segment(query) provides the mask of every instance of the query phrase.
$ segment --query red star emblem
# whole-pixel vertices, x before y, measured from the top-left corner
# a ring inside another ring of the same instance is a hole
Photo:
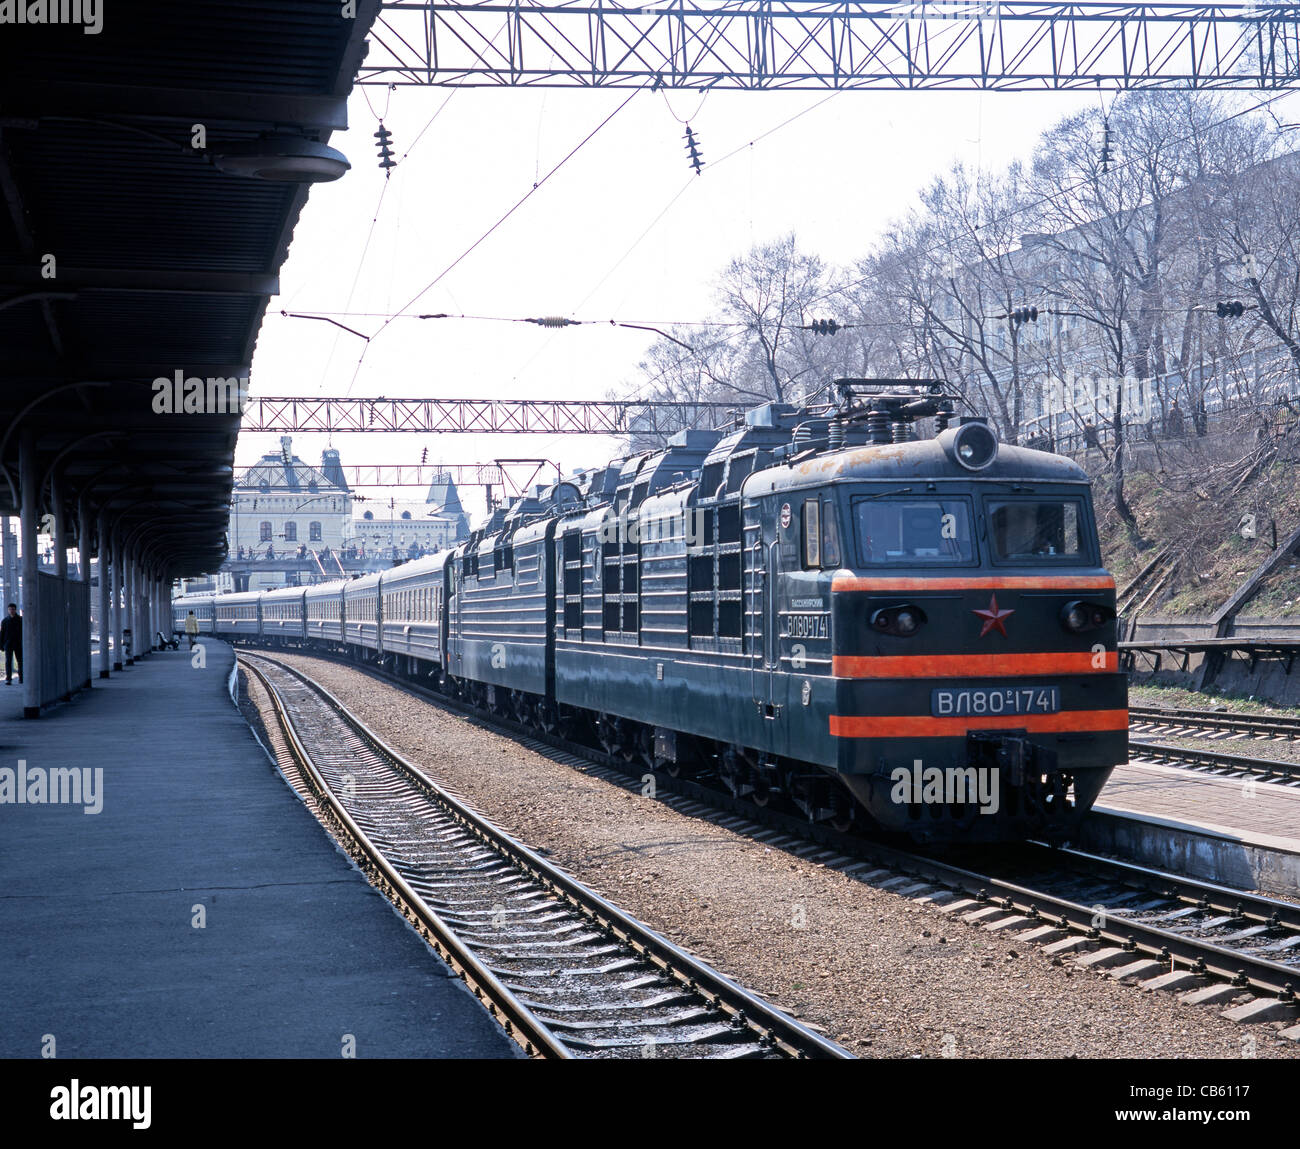
[[[985,620],[979,635],[981,639],[995,629],[1007,638],[1007,633],[1003,620],[1015,612],[1014,609],[999,610],[995,594],[992,594],[988,610],[975,609],[973,613]]]

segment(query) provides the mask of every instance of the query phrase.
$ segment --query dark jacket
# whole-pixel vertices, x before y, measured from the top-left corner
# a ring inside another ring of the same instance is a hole
[[[23,644],[22,639],[22,615],[11,617],[6,613],[0,623],[0,650],[21,649]]]

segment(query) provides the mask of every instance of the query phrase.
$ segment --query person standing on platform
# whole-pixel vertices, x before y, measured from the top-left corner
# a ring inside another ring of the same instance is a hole
[[[193,610],[190,610],[185,620],[185,631],[188,639],[189,649],[193,649],[196,640],[199,634],[199,625],[198,620]]]
[[[4,618],[0,622],[0,645],[3,649],[5,658],[6,685],[11,685],[13,665],[17,661],[20,684],[23,682],[23,667],[22,618],[15,603],[9,603]]]

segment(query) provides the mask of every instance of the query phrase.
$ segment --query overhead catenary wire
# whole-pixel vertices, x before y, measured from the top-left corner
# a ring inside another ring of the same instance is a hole
[[[581,319],[560,315],[529,317],[443,312],[435,313],[410,313],[403,315],[380,311],[365,311],[305,309],[297,311],[281,313],[296,318],[358,319],[362,318],[426,320],[437,320],[441,319],[532,324],[550,328],[574,326],[595,326],[605,324],[619,326],[637,326],[652,325],[663,326],[740,327],[745,325],[740,321],[708,320],[685,320],[637,317],[615,318],[610,317]]]
[[[622,103],[541,179],[509,210],[447,267],[399,310],[383,317],[385,321],[376,336],[395,319],[404,317],[407,310],[444,278],[509,218],[630,101],[635,92]],[[1086,176],[1053,192],[1040,195],[1001,214],[990,218],[977,225],[980,230],[985,230],[997,224],[1016,217],[1042,204],[1055,201],[1090,182],[1092,177]],[[685,183],[588,294],[583,302],[589,300],[655,228],[691,186],[693,178]],[[724,155],[709,166],[716,167],[820,107],[840,93],[832,92]],[[1202,125],[1181,139],[1191,139],[1196,134],[1210,130],[1255,111],[1267,111],[1271,105],[1291,93],[1281,92],[1250,106],[1236,110],[1206,125]],[[605,322],[610,325],[637,328],[645,326],[684,347],[688,345],[658,329],[659,323],[653,326],[627,321],[611,319],[604,321],[573,321],[589,323]],[[477,318],[491,321],[514,322],[537,322],[521,317],[489,316],[466,316],[458,318]],[[836,286],[827,296],[839,295],[867,281],[863,278]],[[665,325],[725,327],[729,325],[713,321],[704,320],[678,323],[674,321]],[[862,322],[840,326],[887,329],[895,325],[891,322]],[[1121,171],[1137,162],[1138,157],[1127,157],[1114,165],[1112,172]],[[941,250],[948,245],[940,241],[920,249],[917,254],[922,255]],[[1157,308],[1162,313],[1180,315],[1187,311],[1186,307]],[[354,383],[368,348],[362,350],[353,376]],[[451,99],[450,94],[434,114],[434,120]],[[538,326],[567,326],[571,324],[542,324]],[[379,318],[379,313],[355,313],[372,314]],[[375,228],[372,218],[371,232]]]
[[[576,155],[588,143],[636,96],[638,90],[634,90],[618,106],[603,119],[556,164],[483,233],[403,306],[386,318],[377,331],[367,339],[360,353],[347,389],[348,394],[355,384],[374,339],[383,333],[393,321],[402,316],[484,242]]]
[[[553,177],[635,98],[638,91],[634,91],[592,129],[538,181],[460,254],[393,315],[393,320],[404,314],[484,242]]]
[[[697,182],[692,175],[678,190],[582,300],[578,305],[579,309],[587,304],[592,297],[631,255],[677,203]],[[719,159],[710,163],[710,169],[714,170],[738,154],[746,150],[820,107],[840,93],[832,92],[724,155]]]

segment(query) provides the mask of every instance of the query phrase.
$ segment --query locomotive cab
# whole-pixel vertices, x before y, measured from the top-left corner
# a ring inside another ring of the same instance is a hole
[[[986,426],[974,422],[933,439],[842,453],[810,523],[804,498],[802,558],[816,560],[829,585],[827,728],[839,777],[877,825],[921,838],[1001,839],[1010,836],[1068,837],[1127,750],[1127,684],[1117,665],[1114,579],[1102,568],[1087,476],[1068,459],[1015,447],[999,448]],[[790,579],[783,609],[791,638],[806,632],[798,580]],[[826,555],[826,538],[835,539],[836,555]]]

